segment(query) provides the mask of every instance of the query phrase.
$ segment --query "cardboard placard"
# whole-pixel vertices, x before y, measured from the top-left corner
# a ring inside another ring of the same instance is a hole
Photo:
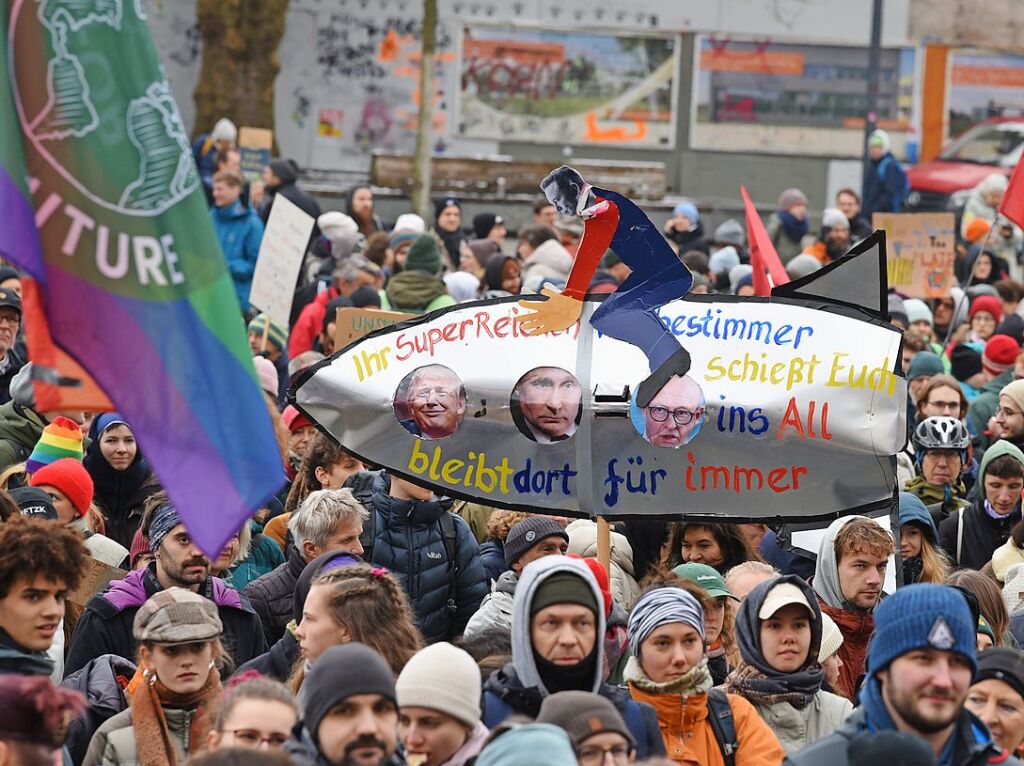
[[[335,349],[341,349],[356,340],[363,337],[376,330],[413,318],[415,314],[377,309],[346,307],[337,310],[337,314],[335,334]]]
[[[73,604],[84,607],[92,596],[105,590],[109,583],[115,580],[123,579],[129,572],[100,562],[90,556],[86,565],[86,570],[78,587],[75,591],[68,594],[68,600]]]
[[[952,287],[956,284],[954,271],[955,217],[953,213],[877,213],[872,216],[873,229],[884,229],[886,237],[889,288],[910,297],[925,299],[949,296]]]
[[[251,305],[265,313],[277,324],[287,329],[297,279],[305,254],[306,247],[315,222],[313,218],[283,196],[276,194],[261,245],[253,278],[250,300]]]
[[[247,181],[251,182],[259,178],[263,169],[270,161],[273,142],[273,131],[266,129],[247,127],[241,127],[239,131],[239,147],[241,159],[241,167],[243,175]]]

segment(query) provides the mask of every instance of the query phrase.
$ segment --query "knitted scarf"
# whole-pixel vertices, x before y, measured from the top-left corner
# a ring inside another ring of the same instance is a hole
[[[742,661],[737,669],[725,682],[730,691],[740,694],[752,702],[763,704],[785,701],[800,709],[806,707],[820,690],[825,673],[817,660],[822,634],[820,609],[814,592],[806,582],[794,575],[784,575],[778,578],[761,583],[752,590],[741,605],[737,614],[735,635],[739,644]],[[793,585],[802,592],[811,609],[810,618],[811,634],[807,657],[800,669],[785,673],[775,668],[765,659],[761,643],[762,619],[758,616],[772,590],[781,585]]]
[[[787,702],[797,709],[802,709],[812,702],[815,696],[820,689],[823,673],[819,666],[817,672],[805,672],[786,677],[771,677],[751,665],[742,662],[727,678],[724,685],[725,691],[742,696],[755,705],[770,705],[781,702]],[[808,676],[805,689],[793,684],[793,676]]]
[[[809,227],[807,219],[800,220],[787,211],[779,210],[777,214],[782,223],[782,227],[786,237],[793,243],[799,244],[802,238],[807,234]]]
[[[635,686],[642,691],[653,694],[666,694],[679,695],[684,697],[706,693],[711,689],[713,684],[706,657],[679,678],[666,683],[658,683],[648,678],[636,657],[630,656],[623,675],[623,680],[628,684]]]
[[[193,710],[187,741],[196,749],[205,746],[206,738],[211,727],[221,692],[219,672],[212,667],[202,688],[192,694],[181,694],[171,691],[150,671],[148,677],[144,676],[147,671],[140,665],[132,684],[135,690],[131,695],[130,707],[139,763],[149,766],[177,766],[178,759],[164,713],[164,708]]]

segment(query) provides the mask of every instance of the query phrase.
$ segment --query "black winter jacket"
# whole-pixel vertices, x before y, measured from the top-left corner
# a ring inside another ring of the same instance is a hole
[[[135,659],[138,648],[133,637],[133,622],[138,609],[153,595],[162,589],[155,575],[155,563],[147,569],[130,572],[123,580],[114,581],[104,592],[91,598],[76,625],[65,665],[65,679],[92,660],[104,654],[115,654],[127,659]],[[234,665],[242,664],[267,651],[267,644],[260,626],[259,618],[246,597],[219,578],[209,576],[201,588],[200,594],[212,600],[217,606],[224,629],[223,644]]]
[[[301,653],[298,641],[290,631],[286,630],[283,636],[268,651],[237,668],[236,675],[250,670],[254,670],[267,677],[284,683],[288,680]]]
[[[366,558],[376,564],[388,568],[401,582],[415,611],[421,632],[428,643],[450,640],[462,634],[468,621],[477,610],[488,589],[475,538],[465,520],[455,515],[451,515],[456,530],[455,551],[455,612],[450,614],[446,607],[449,591],[449,569],[440,520],[442,514],[449,513],[453,500],[445,499],[423,502],[398,500],[389,495],[390,477],[383,473],[375,484],[373,497],[374,515],[374,536],[372,549],[367,549]]]
[[[1008,754],[993,742],[987,730],[979,720],[965,710],[961,715],[954,734],[956,738],[952,762],[953,766],[983,766],[987,764],[999,764],[1003,766],[1022,766],[1020,759]],[[833,733],[789,755],[783,762],[783,766],[819,766],[824,763],[830,766],[848,766],[849,762],[847,750],[850,740],[866,729],[864,708],[857,708],[848,717],[843,725]]]
[[[294,618],[293,609],[293,596],[296,583],[307,563],[294,545],[289,544],[286,562],[248,584],[243,591],[250,601],[262,624],[263,633],[269,646],[272,645],[282,637],[289,622]]]
[[[994,551],[1008,540],[1011,529],[1022,519],[1020,506],[1001,520],[990,517],[984,508],[984,500],[977,500],[963,510],[963,534],[959,560],[957,556],[957,544],[959,521],[959,513],[953,513],[943,520],[939,526],[939,541],[941,546],[960,567],[975,569],[980,569],[991,560]]]

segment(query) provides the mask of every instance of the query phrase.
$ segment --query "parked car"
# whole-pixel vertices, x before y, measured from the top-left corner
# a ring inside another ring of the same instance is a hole
[[[948,144],[936,158],[910,168],[907,174],[911,189],[905,204],[907,212],[946,211],[959,211],[963,206],[971,190],[984,178],[993,172],[1002,172],[1009,175],[1024,151],[1024,117],[1008,118],[992,118],[979,123]]]

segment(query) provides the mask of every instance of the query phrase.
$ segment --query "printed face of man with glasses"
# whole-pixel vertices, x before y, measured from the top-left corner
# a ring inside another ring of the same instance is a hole
[[[415,372],[408,391],[408,400],[413,423],[403,422],[404,426],[413,433],[427,439],[440,439],[451,435],[457,430],[467,407],[465,391],[458,376],[448,368],[440,365],[429,365],[419,369]]]
[[[645,426],[644,436],[647,441],[658,446],[675,448],[687,443],[693,431],[701,421],[705,411],[701,389],[694,379],[688,376],[673,376],[661,389],[643,410]]]

